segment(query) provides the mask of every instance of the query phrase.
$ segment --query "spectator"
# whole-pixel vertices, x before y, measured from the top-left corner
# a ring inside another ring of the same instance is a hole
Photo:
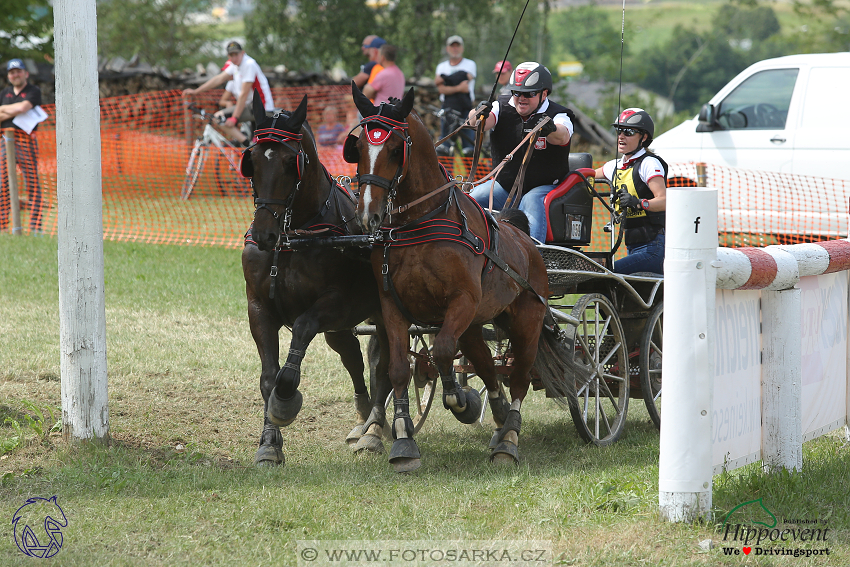
[[[496,80],[500,86],[497,96],[506,95],[510,95],[510,88],[508,84],[511,76],[512,66],[510,62],[506,60],[496,63],[493,72],[496,76]]]
[[[249,141],[237,126],[238,122],[254,122],[251,100],[255,89],[259,91],[267,112],[275,108],[270,88],[266,78],[256,61],[245,53],[241,45],[237,41],[232,41],[227,45],[228,61],[230,65],[224,65],[222,72],[208,80],[196,89],[184,89],[183,96],[187,97],[213,88],[223,84],[232,79],[234,83],[234,92],[238,92],[237,100],[230,114],[225,122],[221,127],[222,131],[231,139],[246,145]],[[223,116],[227,114],[224,110],[217,111],[215,116]]]
[[[463,57],[464,49],[464,43],[462,37],[458,35],[453,35],[448,38],[446,43],[449,59],[440,63],[437,67],[435,80],[444,110],[451,110],[461,114],[461,121],[455,121],[444,114],[441,119],[441,138],[446,136],[460,125],[462,120],[474,106],[474,89],[477,72],[476,63]],[[474,131],[466,129],[460,132],[464,155],[472,155],[474,148]],[[445,141],[437,150],[440,155],[452,155],[454,138]]]
[[[361,50],[367,57],[369,61],[365,64],[361,66],[361,70],[353,79],[356,85],[362,90],[365,85],[371,82],[375,77],[383,68],[377,61],[380,47],[387,42],[379,37],[374,35],[370,35],[365,38],[361,46]]]
[[[17,164],[21,169],[28,194],[30,214],[29,225],[30,230],[36,233],[41,232],[42,210],[42,198],[38,178],[38,148],[35,128],[28,134],[12,122],[15,117],[27,112],[40,105],[42,101],[41,91],[38,87],[28,82],[29,74],[21,59],[12,59],[7,64],[7,78],[11,85],[0,91],[0,126],[5,129],[14,127],[15,153]],[[6,151],[5,136],[10,135],[4,133],[4,139],[0,145],[0,161],[2,161],[2,191],[0,191],[0,229],[5,227],[9,219],[10,206],[9,187],[9,175],[17,175],[16,171],[9,171],[6,165]]]
[[[547,231],[547,218],[544,200],[546,196],[569,172],[569,157],[574,115],[572,111],[548,99],[553,87],[551,74],[544,66],[536,62],[524,62],[513,71],[509,84],[512,96],[501,95],[493,105],[486,101],[478,106],[484,108],[485,129],[492,129],[491,138],[493,163],[498,164],[522,141],[524,137],[546,117],[550,119],[537,133],[537,138],[528,141],[535,147],[528,164],[519,193],[519,209],[527,214],[531,236],[541,242],[545,242]],[[506,163],[494,181],[486,181],[474,187],[469,195],[484,207],[489,207],[491,190],[493,197],[493,208],[497,210],[504,206],[519,173],[522,159],[515,159]],[[528,145],[524,145],[514,154],[522,157],[525,153]],[[469,119],[473,118],[475,112],[470,110]]]
[[[389,98],[396,98],[400,99],[404,96],[405,78],[403,72],[395,63],[397,48],[389,44],[385,44],[380,47],[379,52],[378,63],[384,68],[381,72],[377,74],[373,81],[365,85],[363,92],[366,96],[373,100],[375,105],[379,105],[383,102],[388,102]]]
[[[347,133],[346,125],[339,122],[339,114],[336,106],[330,105],[325,107],[323,114],[323,123],[319,126],[317,134],[317,141],[320,146],[334,146],[342,143],[342,139]]]

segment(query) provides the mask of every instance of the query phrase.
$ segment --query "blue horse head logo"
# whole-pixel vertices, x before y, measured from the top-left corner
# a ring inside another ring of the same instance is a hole
[[[49,558],[55,555],[61,549],[63,542],[62,528],[67,527],[68,523],[63,511],[56,501],[57,495],[48,499],[37,497],[31,498],[15,512],[12,521],[14,528],[15,541],[19,549],[28,556],[39,558]]]

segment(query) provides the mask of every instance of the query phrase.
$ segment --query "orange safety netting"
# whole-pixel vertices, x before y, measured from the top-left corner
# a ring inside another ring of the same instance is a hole
[[[238,166],[240,149],[209,147],[203,168],[189,200],[180,199],[190,153],[205,124],[188,111],[179,91],[167,91],[101,99],[101,125],[104,238],[125,241],[242,247],[242,237],[251,220],[253,208],[248,181],[241,178],[232,165]],[[844,181],[732,169],[710,165],[705,167],[704,185],[718,188],[721,245],[738,246],[839,238],[848,235],[847,210],[850,184]],[[340,141],[358,121],[348,85],[273,88],[276,106],[292,110],[306,93],[309,99],[308,118],[315,135],[326,121],[340,124],[341,137],[334,143],[319,146],[319,158],[333,175],[354,175],[354,166],[342,161]],[[50,117],[36,131],[38,146],[38,174],[42,195],[42,231],[57,234],[55,108],[51,105],[44,106]],[[591,251],[609,248],[612,236],[602,230],[609,220],[607,211],[598,203],[594,205]],[[697,164],[671,164],[670,185],[697,186]],[[22,224],[26,233],[37,202],[31,202],[24,178],[19,174],[19,190],[22,201]],[[210,112],[215,111],[222,91],[211,91],[194,96],[192,102]],[[471,164],[470,158],[440,158],[451,174],[466,176]],[[490,161],[482,158],[476,179],[490,171]],[[0,195],[0,207],[8,207],[8,195]],[[607,192],[607,185],[599,184],[599,192]],[[6,222],[0,229],[8,230],[11,226]]]

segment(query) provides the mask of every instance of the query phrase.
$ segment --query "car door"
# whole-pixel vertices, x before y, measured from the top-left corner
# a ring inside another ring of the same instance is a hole
[[[746,78],[716,105],[716,123],[713,131],[704,133],[702,148],[702,157],[706,162],[722,164],[744,169],[791,172],[794,130],[788,119],[799,69],[794,68],[761,70]]]

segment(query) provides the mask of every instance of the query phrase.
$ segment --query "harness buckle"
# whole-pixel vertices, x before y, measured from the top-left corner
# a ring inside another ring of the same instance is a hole
[[[381,271],[382,275],[387,275],[388,273],[388,264],[384,263],[382,266]]]
[[[270,275],[273,279],[274,278],[278,275],[278,267],[277,265],[273,265],[271,268]]]

